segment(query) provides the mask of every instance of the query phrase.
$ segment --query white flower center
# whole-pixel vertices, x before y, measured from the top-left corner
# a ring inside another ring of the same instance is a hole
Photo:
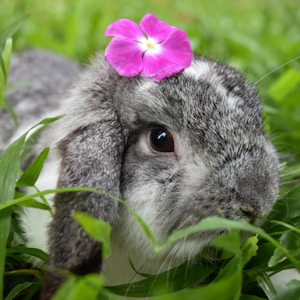
[[[143,53],[147,53],[147,55],[152,55],[157,54],[161,52],[161,45],[154,39],[150,37],[144,37],[138,40],[138,42],[139,46]]]

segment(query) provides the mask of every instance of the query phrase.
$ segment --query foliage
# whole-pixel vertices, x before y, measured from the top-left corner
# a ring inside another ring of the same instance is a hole
[[[293,0],[237,1],[161,0],[145,1],[53,0],[37,1],[2,0],[0,14],[0,29],[0,108],[3,103],[9,107],[4,97],[12,47],[11,36],[20,29],[14,36],[15,51],[27,48],[42,48],[54,51],[85,63],[96,49],[103,50],[108,41],[102,36],[107,25],[120,18],[130,18],[137,22],[149,11],[169,23],[185,30],[196,52],[235,66],[247,74],[248,79],[256,84],[263,100],[265,125],[266,130],[282,157],[281,171],[282,183],[279,200],[262,228],[256,228],[245,223],[213,218],[208,219],[169,238],[165,244],[158,244],[145,222],[132,212],[153,245],[153,252],[161,251],[173,241],[191,232],[216,228],[227,228],[229,233],[214,240],[211,245],[220,251],[219,259],[211,260],[201,259],[193,264],[186,264],[156,276],[148,276],[138,283],[105,288],[102,277],[91,274],[80,277],[71,275],[54,299],[119,299],[118,295],[137,296],[157,295],[159,300],[176,299],[241,299],[247,300],[264,299],[278,300],[285,299],[299,299],[300,281],[294,280],[278,293],[268,276],[292,267],[299,269],[300,249],[300,159],[300,34],[300,4]],[[26,249],[15,215],[20,213],[21,206],[30,206],[39,209],[50,209],[44,196],[50,193],[71,191],[67,190],[38,191],[34,194],[24,195],[19,187],[29,186],[33,188],[47,156],[48,149],[44,150],[24,172],[20,171],[22,155],[28,141],[30,130],[9,146],[0,158],[0,300],[4,289],[5,299],[35,299],[40,288],[43,270],[32,267],[29,258],[34,257],[46,261],[48,255],[38,249]],[[87,216],[77,214],[76,219],[94,238],[105,243],[105,252],[109,254],[109,228],[104,224]],[[245,243],[241,243],[241,230],[252,234]],[[43,120],[40,124],[43,128],[56,119]],[[25,22],[23,15],[29,11],[31,15]]]

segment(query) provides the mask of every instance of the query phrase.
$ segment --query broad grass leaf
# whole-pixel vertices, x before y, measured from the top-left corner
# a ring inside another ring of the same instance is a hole
[[[89,274],[82,277],[69,276],[62,286],[59,289],[54,296],[52,300],[80,300],[85,299],[92,300],[97,299],[97,295],[103,290],[103,281],[102,277],[98,274]]]
[[[158,246],[155,250],[158,252],[168,247],[175,242],[191,234],[198,232],[210,231],[219,230],[243,230],[252,232],[255,231],[256,233],[256,228],[251,226],[247,223],[242,221],[235,221],[219,217],[209,217],[200,221],[199,223],[177,231],[172,234],[167,238],[165,242]]]
[[[260,235],[261,237],[265,239],[269,242],[276,248],[283,252],[286,256],[293,264],[299,271],[300,269],[300,263],[294,256],[290,254],[288,250],[284,248],[281,244],[264,231],[263,229],[250,224],[244,221],[236,221],[218,217],[211,217],[204,219],[197,224],[184,229],[178,231],[169,236],[164,243],[158,246],[154,250],[157,252],[164,250],[178,240],[181,239],[190,234],[201,231],[222,230],[226,229],[227,231],[234,230],[240,230]]]
[[[77,279],[75,276],[69,276],[67,279],[57,291],[53,297],[52,300],[74,300],[76,299],[72,298],[72,292],[75,288],[78,280]]]
[[[16,32],[21,28],[25,20],[28,16],[27,14],[25,15],[23,15],[18,18],[13,22],[1,30],[0,35],[0,52],[2,52],[4,47],[4,45],[8,38],[9,38]]]
[[[183,300],[181,299],[196,300],[202,299],[209,300],[214,300],[218,299],[227,300],[238,300],[240,296],[240,292],[242,279],[240,271],[239,261],[240,260],[236,259],[231,261],[231,264],[226,273],[226,276],[224,276],[220,279],[206,286],[192,289],[188,289],[172,294],[155,298],[155,300]]]
[[[28,201],[21,203],[19,204],[23,207],[27,207],[39,209],[50,211],[52,211],[52,209],[49,204],[39,202],[39,201],[32,199],[28,199]]]
[[[27,195],[25,195],[16,199],[13,199],[9,200],[4,203],[0,204],[0,211],[9,208],[13,207],[15,205],[19,205],[26,206],[27,202],[28,203],[30,204],[27,206],[31,206],[32,201],[38,202],[32,199],[39,197],[43,197],[47,195],[58,193],[79,192],[92,192],[101,194],[105,194],[103,192],[88,188],[83,188],[77,187],[79,188],[69,188],[53,189],[41,191],[39,191],[33,194]],[[33,207],[35,207],[34,204]]]
[[[281,235],[279,240],[282,245],[287,249],[296,257],[300,258],[300,233],[299,229],[294,226],[281,221],[277,221],[275,220],[271,222],[273,223],[282,226],[282,227],[287,230]],[[286,259],[285,255],[280,251],[277,249],[275,249],[273,254],[270,259],[267,265],[271,267],[275,266],[280,263]]]
[[[2,295],[3,289],[3,280],[5,262],[6,246],[8,236],[10,227],[11,211],[11,207],[8,202],[13,201],[15,192],[17,175],[20,167],[22,155],[26,144],[27,138],[31,131],[40,128],[40,129],[56,120],[55,118],[43,120],[34,126],[21,136],[15,141],[1,154],[0,159],[0,206],[2,206],[2,209],[0,209],[0,252],[0,295]]]
[[[102,277],[98,274],[88,274],[87,276],[81,277],[74,288],[70,293],[72,298],[70,299],[77,300],[85,299],[92,300],[96,300],[98,295],[103,288],[103,281]]]
[[[286,99],[287,99],[289,93],[297,86],[299,86],[300,82],[300,72],[295,69],[289,69],[284,73],[283,73],[279,79],[273,83],[269,89],[269,95],[274,99],[278,101],[282,101]]]
[[[90,216],[83,213],[77,212],[74,214],[74,218],[87,233],[97,241],[102,243],[102,254],[103,258],[106,258],[110,253],[110,237],[111,229],[110,225],[102,220],[94,218]],[[99,255],[101,255],[100,252]]]
[[[30,133],[26,138],[26,144],[22,155],[22,159],[24,159],[30,154],[32,149],[36,144],[38,140],[42,134],[45,129],[50,125],[61,118],[61,116],[55,116],[57,117],[48,118],[44,119],[37,124],[32,128],[31,127]]]
[[[276,250],[275,248],[274,253],[271,257],[268,262],[268,266],[271,267],[273,267],[280,263],[287,258],[285,256],[281,251],[280,252],[277,248]]]
[[[21,157],[27,133],[26,133],[13,143],[4,151],[0,157],[0,204],[5,204],[5,202],[14,197],[16,178],[20,165]],[[11,211],[10,207],[0,211],[0,273],[0,293],[2,296],[3,288],[3,280],[5,260],[6,248],[6,244],[9,232],[10,225]]]
[[[52,117],[46,118],[42,120],[35,125],[31,128],[30,128],[29,132],[30,131],[36,132],[34,131],[32,131],[38,129],[39,127],[40,126],[45,125],[49,125],[54,122],[60,119],[62,117],[60,116],[54,116],[56,117]],[[32,136],[32,133],[31,134]]]
[[[6,254],[8,255],[25,254],[29,256],[37,258],[43,261],[46,261],[48,258],[48,254],[46,253],[40,249],[34,248],[30,248],[24,247],[18,246],[20,247],[15,247],[7,248]]]
[[[240,299],[242,287],[242,271],[243,267],[247,260],[245,258],[253,255],[248,255],[249,252],[253,253],[253,246],[257,243],[250,238],[243,248],[243,252],[238,253],[222,268],[214,281],[206,286],[178,293],[174,299],[198,299],[213,300],[217,299],[232,300],[236,300]],[[248,251],[251,247],[252,251]]]
[[[8,199],[13,199],[16,183],[16,177],[18,173],[20,162],[21,155],[23,150],[27,133],[26,133],[19,138],[19,139],[14,142],[4,151],[0,157],[0,171],[1,169],[0,178],[0,191],[1,189],[0,198],[0,203],[5,203]]]
[[[125,295],[128,297],[148,297],[157,295],[162,294],[174,292],[187,288],[194,285],[198,285],[208,278],[208,276],[215,272],[218,266],[203,260],[197,263],[192,265],[185,263],[179,266],[167,271],[161,273],[157,275],[148,276],[147,278],[133,283],[115,286],[110,286],[106,288],[116,294],[121,295]]]
[[[44,164],[49,152],[49,147],[47,147],[39,154],[33,162],[24,172],[17,182],[16,186],[18,187],[23,186],[34,186],[43,168]]]
[[[232,255],[233,254],[235,255],[241,252],[240,245],[240,236],[239,231],[235,230],[233,230],[229,232],[229,233],[221,235],[217,237],[213,240],[212,245],[213,245],[219,248],[228,253]],[[224,252],[222,257],[224,258]]]
[[[242,263],[244,267],[254,256],[256,256],[259,249],[258,244],[258,237],[256,234],[255,236],[249,237],[245,243],[242,248]]]
[[[295,226],[294,220],[299,220],[297,223],[299,224],[300,222],[299,215],[300,217],[300,207],[299,203],[300,193],[300,186],[290,190],[276,203],[275,204],[269,217],[270,220],[275,220],[275,222],[268,222],[262,227],[268,232],[280,231],[278,232],[281,233],[285,232],[288,229],[276,222],[276,220],[282,220],[281,222]]]
[[[277,294],[273,284],[268,275],[264,274],[261,274],[263,275],[257,277],[257,282],[268,298],[272,300]]]
[[[280,221],[276,220],[271,221],[276,224],[280,225],[286,228],[299,234],[300,234],[300,228],[298,228],[292,225],[285,222]]]
[[[33,282],[24,282],[15,286],[9,293],[5,298],[5,300],[12,300],[16,298],[19,294],[25,290],[26,290],[32,286],[37,284]]]

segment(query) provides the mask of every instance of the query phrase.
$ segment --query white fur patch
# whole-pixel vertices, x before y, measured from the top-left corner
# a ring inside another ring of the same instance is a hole
[[[184,176],[184,182],[187,187],[195,186],[198,187],[206,178],[209,173],[209,169],[205,166],[204,162],[199,158],[197,158],[197,162],[193,162],[187,163],[186,168],[185,166],[186,172]],[[187,195],[183,195],[183,197],[185,200]]]
[[[142,93],[148,92],[148,91],[156,85],[158,84],[152,81],[148,80],[149,81],[142,81],[144,82],[140,84],[137,88],[137,94]]]
[[[222,99],[226,99],[228,92],[226,88],[221,84],[219,80],[218,81],[216,87],[216,91],[219,96],[221,96]]]
[[[25,208],[25,215],[22,219],[22,227],[27,240],[26,245],[30,248],[37,248],[47,252],[48,248],[47,247],[48,242],[47,239],[47,228],[51,220],[51,216],[49,211],[39,210],[41,209]]]
[[[188,76],[193,77],[196,79],[202,78],[203,77],[211,72],[211,67],[209,63],[204,61],[196,61],[198,62],[193,62],[191,66],[186,69],[185,68],[184,74]]]
[[[239,103],[241,99],[239,97],[235,96],[234,96],[230,94],[227,99],[227,103],[229,107],[229,108],[234,109],[236,108],[238,103]]]
[[[43,251],[47,252],[48,248],[47,233],[49,224],[52,219],[52,217],[49,211],[42,210],[33,208],[25,208],[25,214],[21,221],[21,225],[24,231],[25,236],[27,241],[26,245],[29,247],[42,249]],[[45,164],[44,168],[36,184],[37,187],[42,191],[48,189],[52,189],[56,187],[58,176],[58,169],[59,161],[56,159],[49,159]],[[46,197],[50,205],[52,206],[52,197]]]
[[[156,274],[160,267],[160,263],[151,260],[153,251],[149,241],[140,227],[136,222],[126,207],[120,207],[119,218],[119,222],[112,230],[111,242],[112,244],[112,255],[105,261],[104,268],[104,275],[108,284],[112,285],[126,283],[140,279],[135,273],[130,266],[129,259],[133,262],[136,269],[141,272],[151,273]],[[127,195],[126,190],[123,196],[126,201],[147,224],[151,229],[155,236],[159,236],[160,228],[157,228],[157,211],[153,207],[154,199],[157,199],[159,195],[159,185],[156,186],[153,182],[149,182],[149,184],[145,184],[142,189],[138,187],[129,190]],[[116,268],[120,269],[119,270],[116,275]]]
[[[199,61],[195,62],[188,68],[184,71],[184,74],[188,76],[194,77],[196,79],[200,79],[204,80],[208,82],[214,87],[216,92],[222,99],[226,99],[228,93],[227,89],[223,86],[221,78],[215,73],[209,62],[202,61]],[[234,104],[232,100],[234,99],[230,99],[231,103],[230,104]]]

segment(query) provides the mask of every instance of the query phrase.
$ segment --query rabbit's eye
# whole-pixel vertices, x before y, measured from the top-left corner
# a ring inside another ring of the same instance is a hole
[[[155,128],[151,129],[149,136],[149,142],[152,149],[153,150],[157,152],[174,152],[174,143],[173,138],[170,132],[166,129],[162,127],[157,127],[159,128]]]

